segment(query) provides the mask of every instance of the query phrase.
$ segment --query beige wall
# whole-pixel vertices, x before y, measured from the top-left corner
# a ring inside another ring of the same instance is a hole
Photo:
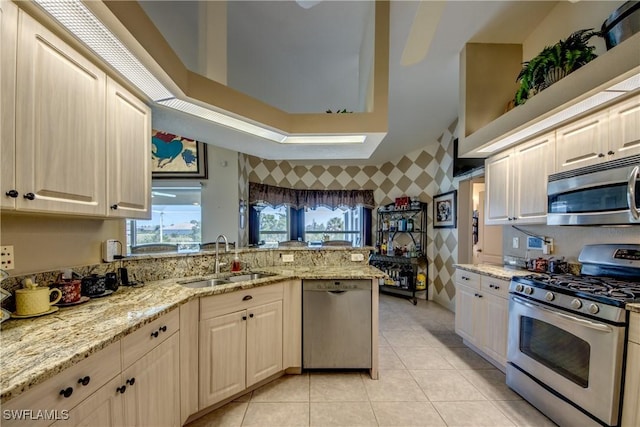
[[[101,260],[101,242],[107,239],[117,239],[125,243],[125,231],[124,220],[108,220],[67,217],[40,216],[21,214],[13,214],[3,212],[1,216],[0,231],[1,245],[14,245],[15,269],[9,272],[12,276],[34,273],[67,267],[71,267],[90,264],[99,264]]]
[[[582,1],[574,3],[567,1],[560,1],[523,43],[523,60],[528,60],[536,56],[543,48],[569,36],[573,31],[592,28],[599,31],[603,23],[614,10],[625,2],[621,0],[613,1]],[[603,38],[593,37],[590,44],[596,47],[596,53],[600,54],[606,51]]]

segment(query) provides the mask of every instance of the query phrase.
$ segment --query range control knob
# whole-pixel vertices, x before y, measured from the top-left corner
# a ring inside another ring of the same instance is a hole
[[[599,312],[599,307],[595,304],[590,304],[588,308],[588,310],[591,314],[595,314]]]
[[[525,294],[530,295],[533,293],[533,288],[531,287],[526,286],[524,289]]]
[[[523,285],[521,284],[517,284],[515,288],[516,291],[518,292],[522,292],[523,290]]]
[[[573,299],[570,304],[573,309],[579,309],[582,307],[582,303],[579,299],[575,298],[577,299]]]
[[[546,300],[549,301],[553,301],[555,299],[555,295],[551,292],[546,292],[545,297]]]

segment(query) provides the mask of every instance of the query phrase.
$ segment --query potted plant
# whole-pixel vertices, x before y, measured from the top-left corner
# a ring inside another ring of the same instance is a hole
[[[523,63],[523,67],[515,80],[520,83],[520,87],[516,93],[514,101],[515,105],[521,105],[529,98],[548,87],[557,81],[586,64],[598,56],[594,53],[595,47],[588,44],[590,39],[594,36],[600,36],[600,32],[589,29],[583,29],[574,32],[567,39],[562,40],[551,46],[547,46],[535,57],[529,61]]]

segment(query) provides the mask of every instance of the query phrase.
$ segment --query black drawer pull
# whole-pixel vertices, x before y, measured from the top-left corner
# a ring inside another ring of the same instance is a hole
[[[126,382],[127,385],[131,385],[132,387],[135,383],[135,377],[130,378],[132,379],[127,379]]]
[[[122,394],[126,391],[126,387],[127,386],[123,385],[122,386],[117,388],[116,391],[121,394]]]
[[[167,328],[167,326],[163,326],[159,328],[159,331],[164,332],[166,332]]]
[[[119,209],[118,208],[118,204],[114,204],[110,206],[110,209],[115,210]]]
[[[156,338],[158,337],[159,333],[159,331],[155,331],[151,333],[151,337]]]
[[[14,189],[10,190],[5,193],[6,195],[7,196],[13,198],[17,198],[19,195],[18,191]]]
[[[247,295],[243,297],[243,301],[247,301],[252,299],[252,296],[251,295]]]
[[[84,386],[88,385],[90,381],[90,377],[88,376],[84,376],[86,377],[81,378],[78,380],[78,384],[82,384]]]
[[[33,193],[27,193],[23,195],[24,198],[28,200],[34,200],[35,198],[35,194]]]
[[[72,387],[68,387],[65,389],[61,390],[59,394],[65,397],[65,398],[69,398],[72,394],[73,393],[73,389]]]

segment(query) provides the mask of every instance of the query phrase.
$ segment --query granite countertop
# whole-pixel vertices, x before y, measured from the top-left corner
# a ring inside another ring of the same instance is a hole
[[[628,303],[630,304],[626,304],[626,310],[640,313],[640,303]]]
[[[194,278],[175,278],[146,283],[143,287],[121,287],[110,296],[91,300],[84,304],[63,308],[53,314],[29,319],[13,319],[3,322],[0,337],[2,348],[0,363],[0,390],[2,403],[11,399],[127,335],[168,312],[193,299],[271,284],[287,279],[336,278],[377,278],[385,276],[381,271],[366,264],[347,267],[269,267],[251,270],[257,272],[271,273],[273,276],[250,281],[219,285],[212,288],[191,289],[182,286],[177,282]]]
[[[464,270],[500,279],[505,280],[509,280],[515,276],[522,276],[534,274],[533,272],[526,270],[490,264],[455,264],[454,267]]]

